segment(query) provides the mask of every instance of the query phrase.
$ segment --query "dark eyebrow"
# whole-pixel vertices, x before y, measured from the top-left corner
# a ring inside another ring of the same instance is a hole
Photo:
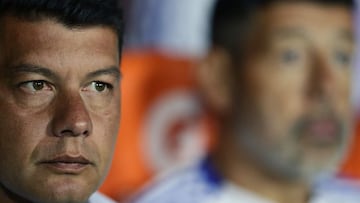
[[[88,74],[87,74],[86,78],[92,78],[97,77],[103,75],[111,75],[116,78],[117,81],[119,81],[121,77],[121,75],[119,67],[115,66],[110,66],[110,67],[98,70],[95,71]]]
[[[21,65],[16,65],[10,68],[10,70],[11,74],[28,73],[32,73],[39,74],[51,79],[55,80],[59,80],[59,77],[52,71],[48,68],[39,66],[38,65],[28,64],[19,64]]]
[[[48,68],[42,67],[38,65],[28,64],[19,64],[21,65],[16,65],[10,68],[10,74],[32,73],[43,75],[43,76],[51,79],[55,81],[59,81],[60,79],[58,75]],[[92,78],[97,77],[101,75],[112,75],[117,79],[115,80],[119,81],[121,77],[121,74],[118,66],[110,66],[110,67],[98,70],[91,72],[86,75],[86,78]]]

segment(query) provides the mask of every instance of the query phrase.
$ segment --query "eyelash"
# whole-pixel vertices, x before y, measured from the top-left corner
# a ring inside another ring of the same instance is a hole
[[[38,82],[41,83],[43,83],[45,85],[53,88],[53,84],[50,83],[50,82],[43,80],[28,80],[30,81],[25,81],[18,84],[17,86],[18,88],[25,87],[27,84],[34,83],[34,84]],[[113,90],[114,86],[111,84],[106,82],[100,81],[93,81],[89,83],[87,83],[89,84],[85,86],[88,87],[88,86],[98,84],[105,85],[105,88],[109,90]]]
[[[106,89],[111,90],[113,90],[113,85],[110,84],[110,83],[99,81],[94,81],[90,82],[88,86],[90,85],[94,85],[99,84],[104,85]],[[95,86],[94,88],[96,88]]]
[[[96,83],[104,84],[108,89],[113,89],[114,88],[112,84],[106,82],[100,81],[93,81],[89,84]]]
[[[32,83],[36,84],[34,83],[43,83],[43,84],[48,86],[52,88],[53,90],[53,84],[50,83],[50,82],[43,80],[28,80],[30,81],[25,81],[18,84],[17,87],[20,88],[25,86],[27,84]]]

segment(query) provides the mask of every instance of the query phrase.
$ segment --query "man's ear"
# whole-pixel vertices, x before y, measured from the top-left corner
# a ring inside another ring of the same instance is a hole
[[[226,50],[219,48],[213,48],[201,62],[197,70],[197,76],[200,89],[204,97],[206,104],[214,111],[218,114],[222,115],[227,114],[231,111],[232,95],[233,78],[231,68],[232,65],[230,56]]]

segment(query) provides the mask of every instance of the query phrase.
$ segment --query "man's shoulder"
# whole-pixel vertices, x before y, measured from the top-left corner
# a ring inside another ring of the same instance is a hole
[[[113,200],[98,192],[97,192],[93,194],[92,195],[89,200],[89,203],[115,203],[115,201],[113,201]]]
[[[360,180],[351,179],[345,178],[332,178],[334,179],[330,179],[323,181],[322,181],[316,185],[314,203],[340,203],[338,202],[345,203],[359,203],[360,201]]]
[[[218,188],[206,177],[206,173],[203,171],[201,166],[194,166],[192,167],[186,168],[178,171],[174,173],[168,174],[158,178],[144,189],[139,195],[134,198],[131,202],[136,203],[191,203],[204,202],[204,200],[209,198],[217,192]]]

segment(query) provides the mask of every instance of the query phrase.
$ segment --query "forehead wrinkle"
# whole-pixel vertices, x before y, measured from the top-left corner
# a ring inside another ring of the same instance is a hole
[[[263,21],[268,31],[272,34],[278,35],[278,29],[284,31],[284,33],[280,33],[278,38],[296,37],[299,39],[304,38],[308,43],[309,41],[323,44],[330,41],[335,41],[340,39],[344,39],[350,42],[355,42],[355,37],[352,31],[351,22],[351,13],[341,7],[318,7],[317,5],[307,4],[290,5],[280,4],[267,9],[262,15]],[[332,15],[330,11],[335,11]],[[273,35],[270,39],[274,39]],[[288,10],[284,9],[288,7]]]
[[[283,27],[285,28],[280,28],[275,30],[272,34],[272,37],[278,39],[294,39],[292,38],[301,39],[307,41],[309,40],[307,35],[304,29],[297,27]]]
[[[49,19],[45,19],[33,22],[24,21],[13,17],[6,17],[2,20],[4,23],[4,28],[7,32],[3,33],[5,37],[10,38],[23,46],[34,44],[36,44],[44,49],[52,50],[53,49],[58,50],[59,48],[65,47],[70,48],[58,40],[59,39],[67,41],[72,41],[72,46],[70,47],[76,51],[77,48],[85,45],[91,47],[91,50],[100,52],[104,50],[114,48],[108,46],[111,42],[117,50],[116,43],[118,42],[114,32],[110,28],[97,26],[74,28],[70,28],[56,21]],[[106,36],[114,35],[111,37],[105,37],[103,32],[106,32]],[[79,39],[79,35],[85,36]],[[18,25],[14,27],[14,23]],[[27,34],[23,34],[25,30]],[[87,38],[89,40],[81,40]],[[101,40],[95,40],[97,39],[103,39]]]
[[[74,29],[70,29],[50,20],[45,20],[37,22],[32,22],[22,21],[15,18],[5,17],[0,19],[3,24],[8,24],[1,29],[7,29],[5,33],[0,33],[6,35],[1,41],[7,46],[15,47],[6,50],[2,49],[6,53],[2,54],[8,65],[15,64],[21,62],[32,64],[38,64],[43,66],[60,70],[66,67],[79,66],[90,67],[104,67],[104,65],[117,65],[119,59],[115,33],[111,29],[100,27],[94,27]],[[92,58],[92,60],[86,60],[85,58]],[[11,46],[9,41],[12,41]]]

